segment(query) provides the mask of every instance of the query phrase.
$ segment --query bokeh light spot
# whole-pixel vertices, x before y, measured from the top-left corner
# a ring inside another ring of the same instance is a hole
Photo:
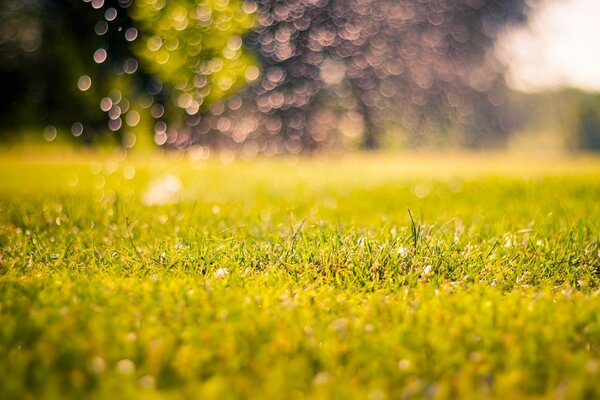
[[[250,66],[246,69],[245,74],[245,78],[249,81],[255,81],[259,78],[260,74],[260,70],[255,66]]]
[[[117,15],[117,11],[116,9],[111,7],[105,11],[105,19],[108,21],[112,21],[116,19]]]
[[[75,122],[71,127],[71,132],[74,137],[78,137],[81,136],[84,130],[83,124],[79,122]]]
[[[100,48],[96,50],[93,57],[95,62],[99,64],[104,62],[107,58],[107,52],[105,49],[101,48]]]
[[[135,146],[136,142],[136,135],[132,132],[129,131],[124,133],[122,139],[122,143],[125,148],[129,149]]]
[[[103,7],[104,5],[104,0],[92,0],[92,7],[95,9],[99,9]]]
[[[83,75],[79,78],[78,83],[78,87],[80,91],[85,91],[89,90],[92,84],[92,82],[91,78],[87,75]]]
[[[126,40],[130,42],[131,42],[137,39],[138,35],[138,32],[136,28],[131,27],[126,30],[124,35]]]
[[[57,130],[54,126],[50,125],[44,128],[43,132],[43,136],[46,141],[51,142],[55,140],[57,136]]]
[[[108,31],[108,25],[106,21],[99,21],[95,26],[95,33],[100,36],[105,35]]]

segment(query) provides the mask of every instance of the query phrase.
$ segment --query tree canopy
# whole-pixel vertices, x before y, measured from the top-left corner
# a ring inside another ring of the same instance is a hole
[[[11,92],[2,105],[4,120],[8,120],[6,110],[18,109],[21,121],[34,113],[42,124],[71,124],[76,122],[98,133],[104,124],[121,139],[139,125],[154,132],[155,143],[173,145],[202,144],[243,148],[252,152],[300,151],[340,145],[345,140],[354,140],[366,147],[377,147],[386,129],[403,133],[414,145],[429,137],[451,138],[475,145],[495,140],[510,131],[513,120],[508,105],[503,66],[496,59],[493,47],[498,33],[508,25],[525,21],[532,2],[523,0],[292,0],[288,1],[190,0],[85,0],[80,3],[61,0],[32,0],[20,3],[6,1],[0,16],[5,27],[0,36],[0,52],[5,60],[0,76]],[[81,130],[78,124],[73,131],[74,136]]]

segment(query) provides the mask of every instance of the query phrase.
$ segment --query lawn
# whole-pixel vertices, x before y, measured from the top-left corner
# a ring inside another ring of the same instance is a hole
[[[199,154],[52,153],[0,153],[0,399],[29,398],[374,399],[425,398],[600,398],[600,158],[590,156],[542,158],[493,154],[372,154],[230,161],[228,157],[200,160]]]

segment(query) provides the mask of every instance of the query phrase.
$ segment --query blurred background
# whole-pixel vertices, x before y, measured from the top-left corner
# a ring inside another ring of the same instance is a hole
[[[363,149],[496,148],[543,152],[600,151],[600,0],[80,0],[0,0],[0,144],[7,146],[47,142],[95,147],[120,146],[127,149],[164,148],[188,148],[195,158],[206,158],[216,150],[251,158],[258,155]]]

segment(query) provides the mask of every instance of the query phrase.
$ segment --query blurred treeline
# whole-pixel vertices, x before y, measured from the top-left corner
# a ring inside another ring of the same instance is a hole
[[[552,130],[564,136],[565,147],[600,149],[600,96],[574,91],[528,95],[512,92],[504,82],[504,67],[495,56],[494,45],[499,32],[513,25],[526,23],[531,8],[542,1],[520,0],[257,0],[0,0],[0,80],[3,93],[0,99],[0,141],[20,141],[30,133],[49,140],[75,141],[90,144],[119,143],[126,147],[154,144],[168,147],[229,148],[248,155],[311,151],[323,148],[457,146],[482,147],[504,145],[515,132]]]
[[[574,150],[591,150],[596,151],[600,150],[600,93],[591,93],[575,89],[564,89],[531,94],[517,93],[514,102],[520,105],[523,115],[519,133],[527,139],[536,141],[526,147],[549,148],[562,148]]]

